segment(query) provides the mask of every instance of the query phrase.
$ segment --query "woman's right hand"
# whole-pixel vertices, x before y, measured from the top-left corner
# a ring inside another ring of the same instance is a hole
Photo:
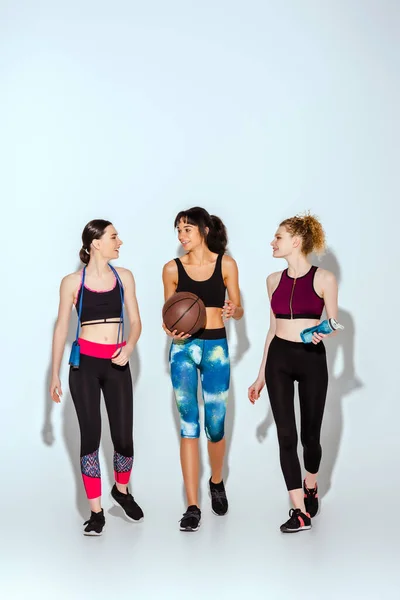
[[[63,393],[62,392],[61,384],[60,380],[58,376],[53,376],[50,387],[50,394],[53,401],[57,403],[60,403],[61,399]]]
[[[190,337],[192,336],[190,334],[186,334],[182,332],[179,334],[177,334],[177,330],[171,331],[166,327],[164,323],[162,323],[162,327],[169,337],[173,337],[174,341],[179,341],[184,340]]]
[[[255,401],[260,398],[260,394],[265,384],[265,380],[264,379],[260,379],[258,378],[248,389],[248,397],[251,403],[255,404]]]

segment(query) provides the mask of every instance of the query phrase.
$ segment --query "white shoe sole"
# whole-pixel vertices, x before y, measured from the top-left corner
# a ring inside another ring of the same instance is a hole
[[[102,532],[98,533],[93,531],[91,532],[87,532],[83,531],[83,535],[86,536],[97,537],[101,536],[105,528],[105,526],[104,525]]]
[[[294,529],[287,529],[283,531],[281,529],[281,533],[295,533],[306,530],[310,530],[312,528],[311,524],[310,526],[305,526],[300,528]]]
[[[113,503],[116,507],[118,507],[123,511],[124,515],[130,522],[135,523],[139,523],[143,521],[144,519],[144,517],[138,520],[132,519],[134,518],[129,517],[123,508],[114,498],[110,492],[110,498]]]
[[[185,532],[194,532],[198,531],[201,525],[200,522],[196,528],[186,528],[180,527],[180,531]]]
[[[229,511],[229,509],[223,514],[216,513],[213,509],[211,509],[213,514],[219,517],[223,517],[227,515]]]

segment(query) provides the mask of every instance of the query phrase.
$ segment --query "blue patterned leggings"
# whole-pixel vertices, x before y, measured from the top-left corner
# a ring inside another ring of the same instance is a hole
[[[169,355],[171,378],[177,406],[180,414],[181,424],[181,438],[198,438],[200,434],[199,411],[197,398],[198,376],[199,371],[202,388],[202,394],[204,402],[205,422],[205,430],[208,441],[217,442],[224,438],[224,426],[230,379],[230,363],[227,338],[214,340],[208,339],[195,339],[172,343]]]

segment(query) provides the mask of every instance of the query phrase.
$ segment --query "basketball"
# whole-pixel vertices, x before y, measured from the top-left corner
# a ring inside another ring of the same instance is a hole
[[[188,292],[177,292],[166,301],[162,311],[163,321],[166,327],[171,331],[177,330],[177,333],[193,334],[205,327],[206,321],[206,309],[202,300],[195,294]]]

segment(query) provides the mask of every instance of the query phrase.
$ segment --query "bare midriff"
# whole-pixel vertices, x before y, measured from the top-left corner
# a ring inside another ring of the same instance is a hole
[[[98,321],[88,321],[83,323],[79,333],[79,337],[86,340],[98,343],[107,344],[113,344],[117,343],[118,329],[119,325],[116,318],[112,319],[109,319],[106,323],[92,324],[85,326],[85,323],[95,323]],[[121,331],[120,333],[120,342],[121,340]]]
[[[301,342],[300,332],[304,329],[315,326],[319,323],[319,319],[282,319],[276,318],[276,324],[275,335],[280,338],[290,341],[297,342]]]
[[[207,318],[206,323],[206,329],[216,329],[224,327],[224,323],[222,317],[222,309],[218,307],[206,307],[206,314]]]

